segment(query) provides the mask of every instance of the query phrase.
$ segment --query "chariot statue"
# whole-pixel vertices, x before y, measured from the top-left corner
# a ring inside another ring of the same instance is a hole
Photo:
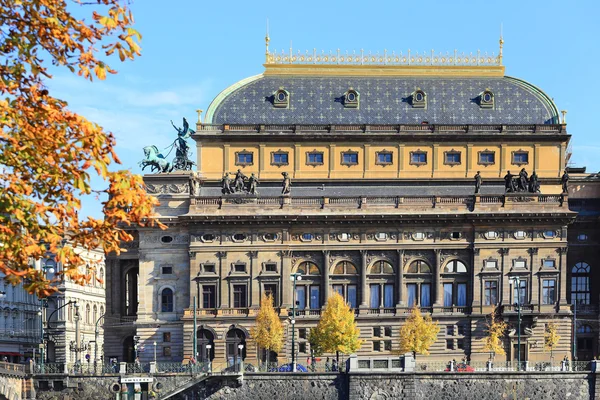
[[[183,128],[178,128],[171,119],[172,126],[177,130],[178,136],[170,147],[176,149],[176,153],[172,163],[174,170],[191,170],[195,163],[189,159],[190,153],[189,147],[186,140],[191,137],[191,135],[195,133],[195,131],[189,128],[189,124],[185,118],[183,118]]]
[[[152,145],[143,148],[144,154],[146,158],[138,163],[142,170],[143,171],[147,166],[151,167],[151,172],[160,172],[164,173],[173,171],[173,167],[167,160],[160,152],[156,146]]]

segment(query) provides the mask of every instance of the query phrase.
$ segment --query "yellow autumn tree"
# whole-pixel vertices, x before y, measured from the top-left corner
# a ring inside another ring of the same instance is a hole
[[[258,346],[264,350],[276,352],[280,352],[283,345],[284,335],[284,327],[273,306],[273,300],[272,295],[268,294],[261,297],[261,305],[258,311],[256,319],[256,326],[251,329],[251,334]],[[270,361],[268,358],[264,361]]]
[[[558,328],[554,322],[549,322],[546,326],[544,337],[544,348],[546,351],[550,351],[550,359],[553,360],[553,351],[555,347],[558,343],[561,337],[558,333]]]
[[[78,269],[85,264],[76,248],[91,249],[103,247],[105,251],[119,253],[121,242],[134,240],[124,228],[128,225],[145,225],[152,220],[153,206],[158,202],[146,193],[141,177],[125,170],[115,170],[112,166],[120,162],[115,152],[115,137],[95,123],[70,110],[66,102],[53,96],[46,85],[53,79],[48,66],[54,70],[66,69],[80,76],[82,80],[105,79],[107,75],[117,73],[107,63],[116,56],[122,61],[140,56],[140,34],[132,27],[133,19],[126,0],[65,1],[61,0],[5,0],[0,3],[0,59],[0,214],[0,270],[13,285],[23,280],[26,289],[43,297],[54,292],[61,277],[50,283],[42,272],[31,267],[31,260],[43,259],[50,252],[64,268],[60,273],[81,284],[91,278]],[[82,217],[78,214],[81,204],[80,197],[94,194],[103,204],[103,218]],[[96,176],[102,183],[92,187],[92,180]]]
[[[508,326],[506,322],[501,319],[498,307],[496,307],[493,312],[489,315],[489,319],[486,323],[486,336],[484,339],[484,350],[490,352],[490,358],[493,359],[496,354],[504,355],[505,353],[503,339]]]
[[[311,330],[309,340],[311,347],[316,355],[327,353],[335,353],[339,363],[339,353],[348,354],[356,352],[361,346],[363,341],[359,338],[360,334],[360,330],[357,326],[354,313],[350,307],[338,293],[334,293],[328,300],[317,327]]]
[[[433,322],[430,315],[423,316],[419,308],[415,305],[411,311],[410,315],[400,329],[400,353],[412,352],[415,357],[417,353],[426,355],[429,354],[429,349],[436,340],[440,329],[437,322]]]

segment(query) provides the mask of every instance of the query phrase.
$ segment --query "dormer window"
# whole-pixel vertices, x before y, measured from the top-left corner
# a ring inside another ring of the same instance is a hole
[[[427,96],[425,92],[418,88],[412,93],[411,98],[411,103],[413,108],[419,108],[423,109],[427,108]]]
[[[493,109],[494,107],[494,95],[490,89],[486,89],[480,94],[479,99],[480,107],[486,109]]]
[[[355,90],[351,88],[344,94],[343,101],[343,103],[346,108],[359,108],[359,101],[360,97],[359,93]]]
[[[273,98],[273,103],[274,107],[279,108],[289,108],[289,92],[288,92],[281,87],[281,88],[274,93]]]

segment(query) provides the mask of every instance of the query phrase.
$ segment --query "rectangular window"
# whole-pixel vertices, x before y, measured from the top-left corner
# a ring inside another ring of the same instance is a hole
[[[522,269],[526,268],[526,261],[522,260],[515,260],[514,263],[514,268],[522,268]]]
[[[392,284],[385,284],[384,287],[384,307],[386,308],[390,308],[394,307],[394,285]]]
[[[215,273],[215,265],[213,264],[204,264],[203,266],[205,274],[206,273]]]
[[[306,353],[307,351],[306,343],[299,343],[298,349],[300,353]]]
[[[446,335],[449,336],[454,336],[454,325],[447,325],[446,328]]]
[[[167,357],[171,357],[171,347],[169,346],[164,346],[163,349],[163,356]]]
[[[495,162],[495,153],[493,152],[488,152],[484,151],[479,153],[479,164],[485,165],[494,164]]]
[[[354,308],[353,309],[357,307],[357,289],[356,285],[347,285],[347,294],[348,298],[346,300],[350,307],[350,308]]]
[[[354,152],[343,152],[342,155],[342,164],[345,165],[354,165],[358,164],[358,153]]]
[[[550,268],[554,269],[555,267],[555,260],[549,259],[545,259],[547,260],[543,260],[543,267],[546,268]]]
[[[171,332],[163,332],[163,342],[171,342]]]
[[[543,291],[542,298],[543,304],[550,305],[555,303],[556,296],[555,295],[556,280],[552,279],[546,279],[548,280],[543,280]]]
[[[307,155],[307,164],[310,165],[321,165],[324,163],[324,159],[323,154],[322,152],[308,152]]]
[[[383,165],[392,164],[393,162],[393,153],[389,152],[377,152],[377,164],[385,164]]]
[[[246,272],[246,265],[242,263],[237,263],[239,264],[234,264],[234,271],[239,273],[243,273]]]
[[[379,308],[380,304],[380,285],[378,284],[371,284],[370,287],[370,308]]]
[[[239,152],[237,153],[236,154],[236,165],[252,165],[253,163],[253,153],[249,152]]]
[[[408,307],[413,307],[416,303],[417,289],[417,285],[412,283],[407,285],[408,303]]]
[[[287,165],[289,164],[288,159],[288,153],[286,152],[274,152],[276,153],[272,153],[272,164],[275,165]]]
[[[497,281],[485,281],[484,288],[485,305],[496,305],[497,303]]]
[[[524,164],[528,164],[528,152],[522,151],[515,151],[517,152],[513,152],[513,157],[512,164],[518,164],[516,165]]]
[[[392,327],[388,326],[387,325],[384,329],[384,335],[388,337],[391,337],[392,335]]]
[[[457,327],[458,331],[458,335],[465,335],[465,325],[463,324],[458,324]]]
[[[447,339],[446,342],[446,349],[449,350],[454,350],[454,339]]]
[[[265,272],[273,272],[273,273],[277,272],[277,264],[275,263],[266,263],[265,266]]]
[[[444,307],[452,307],[453,303],[453,284],[451,283],[445,283],[443,284],[444,302]]]
[[[204,309],[209,309],[216,308],[216,286],[212,285],[202,285],[202,301],[203,301],[202,305]]]
[[[497,261],[495,260],[486,260],[485,263],[485,268],[490,269],[497,269]]]
[[[274,284],[270,283],[268,284],[264,284],[264,291],[265,295],[269,296],[270,295],[272,299],[274,305],[277,304],[277,284]]]
[[[465,283],[458,283],[457,286],[457,294],[456,305],[459,307],[465,307],[467,304],[467,284]]]
[[[457,348],[461,350],[464,350],[464,339],[457,339]]]
[[[344,286],[339,284],[334,284],[332,287],[334,292],[338,293],[340,296],[345,297],[344,294]]]
[[[431,285],[429,284],[421,284],[421,296],[420,301],[421,299],[420,305],[423,307],[430,307],[431,305],[431,293],[430,288],[431,290]]]
[[[444,163],[446,164],[453,165],[460,164],[461,162],[461,153],[459,152],[445,152],[445,158]]]
[[[243,308],[247,307],[247,286],[245,285],[233,285],[234,308]]]
[[[379,351],[381,350],[381,346],[380,341],[373,341],[373,351]]]
[[[310,309],[319,309],[320,307],[320,290],[319,286],[311,286],[310,289]]]
[[[385,340],[387,341],[384,341],[385,350],[387,351],[391,351],[392,349],[392,342],[389,340]]]
[[[296,286],[296,307],[301,310],[305,309],[306,305],[306,287],[304,286]]]
[[[173,266],[171,265],[166,265],[162,266],[162,274],[167,275],[172,274],[173,272]]]
[[[414,164],[419,165],[428,163],[427,162],[427,153],[425,152],[418,151],[414,152],[410,152],[410,164]]]
[[[299,328],[298,332],[299,334],[299,338],[301,339],[305,339],[307,338],[306,331],[307,333],[307,329],[305,328]]]
[[[380,337],[381,335],[381,327],[374,327],[373,330],[373,336],[376,337]]]
[[[518,302],[518,304],[527,304],[527,281],[525,280],[520,280],[518,284],[518,286],[513,283],[513,302]],[[510,281],[513,282],[515,281]]]

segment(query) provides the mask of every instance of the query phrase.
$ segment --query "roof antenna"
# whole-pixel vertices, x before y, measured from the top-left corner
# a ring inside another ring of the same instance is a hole
[[[269,22],[267,17],[266,24],[266,35],[265,37],[266,53],[265,52],[266,59],[267,64],[269,60],[269,44],[270,40],[269,33]]]
[[[503,45],[504,41],[503,39],[502,24],[501,22],[500,29],[499,50],[498,61],[500,66],[501,64],[502,66],[503,54]]]

